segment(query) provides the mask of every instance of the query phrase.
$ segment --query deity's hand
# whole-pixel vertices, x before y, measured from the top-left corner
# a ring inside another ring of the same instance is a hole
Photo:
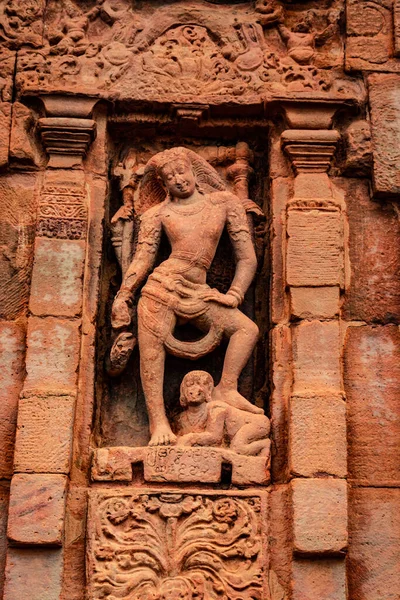
[[[206,290],[202,293],[200,297],[206,302],[210,301],[217,302],[217,303],[230,308],[237,308],[239,304],[239,299],[235,296],[229,293],[225,294],[220,292],[214,288],[211,288]]]
[[[133,296],[131,292],[127,290],[121,288],[117,294],[114,300],[112,307],[111,321],[113,329],[116,330],[126,328],[131,325],[133,314]]]
[[[119,220],[123,220],[127,221],[132,219],[133,215],[133,208],[129,206],[125,205],[122,205],[118,210],[113,217],[112,216],[111,223],[112,225],[116,224]]]

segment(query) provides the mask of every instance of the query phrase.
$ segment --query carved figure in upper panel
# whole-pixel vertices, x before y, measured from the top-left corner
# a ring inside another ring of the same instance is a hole
[[[140,186],[141,219],[136,252],[127,270],[113,306],[112,325],[117,336],[111,351],[111,372],[117,373],[123,370],[136,343],[135,333],[131,330],[137,317],[141,380],[146,400],[151,434],[150,445],[174,444],[175,438],[166,414],[163,395],[164,366],[166,351],[178,356],[195,360],[207,354],[218,346],[223,336],[229,339],[220,383],[213,391],[213,400],[221,400],[239,409],[255,413],[262,413],[262,409],[255,407],[237,392],[238,377],[250,357],[258,336],[258,327],[238,309],[255,274],[257,261],[245,206],[239,198],[226,190],[226,186],[213,168],[197,154],[185,148],[173,148],[157,154],[146,164]],[[236,271],[229,290],[224,294],[206,284],[206,277],[225,226],[229,234],[236,258]],[[181,341],[174,336],[175,325],[182,322],[191,322],[204,332],[204,337],[196,341]],[[171,246],[170,257],[153,270],[162,232],[166,234]],[[136,314],[134,298],[145,279],[146,283],[141,292]],[[250,201],[246,201],[246,209],[260,212],[259,208]],[[126,218],[127,207],[123,207],[121,217]]]

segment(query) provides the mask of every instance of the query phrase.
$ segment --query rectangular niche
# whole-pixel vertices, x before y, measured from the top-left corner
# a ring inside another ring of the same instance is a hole
[[[245,127],[245,137],[240,136],[240,128],[228,128],[217,135],[208,129],[207,135],[200,135],[199,130],[187,137],[158,125],[133,127],[129,122],[124,126],[119,121],[109,129],[114,145],[114,158],[110,168],[111,178],[109,211],[103,265],[102,292],[98,346],[96,401],[97,409],[95,436],[97,447],[143,447],[149,443],[149,431],[146,407],[140,379],[138,347],[135,348],[124,372],[115,378],[107,374],[107,362],[111,345],[111,308],[113,300],[121,284],[121,270],[113,245],[114,234],[111,221],[122,205],[124,192],[120,190],[129,179],[130,173],[141,172],[149,159],[157,153],[169,148],[182,146],[195,152],[212,166],[225,183],[227,190],[243,197],[246,184],[244,180],[234,179],[234,167],[242,161],[247,162],[249,186],[248,195],[264,213],[266,221],[256,223],[255,242],[258,260],[257,274],[240,308],[260,328],[260,337],[255,349],[239,380],[239,391],[247,400],[268,411],[269,377],[268,358],[268,293],[269,287],[268,242],[268,201],[267,132]],[[195,361],[167,355],[165,370],[164,391],[165,405],[169,418],[173,420],[180,411],[179,388],[184,375],[194,369],[208,371],[218,384],[227,343],[223,342],[213,352]],[[224,293],[229,289],[235,269],[232,245],[225,230],[220,240],[217,252],[207,275],[207,283]],[[188,324],[176,329],[176,335],[185,340],[195,339],[200,333]],[[160,264],[170,254],[168,239],[163,233],[156,264]],[[137,240],[137,231],[134,218],[130,233],[134,250]],[[134,194],[137,203],[138,190]]]

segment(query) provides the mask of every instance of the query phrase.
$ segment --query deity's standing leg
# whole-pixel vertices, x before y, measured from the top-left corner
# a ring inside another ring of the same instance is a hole
[[[138,307],[138,335],[140,358],[140,368],[141,380],[146,402],[149,419],[151,437],[149,445],[166,445],[175,443],[176,437],[172,432],[165,410],[163,391],[165,359],[164,337],[150,329],[145,323],[149,318],[149,309],[154,302],[146,298],[141,298]],[[173,314],[168,311],[166,320],[164,315],[152,313],[151,317],[160,327],[165,326],[167,321],[170,327],[174,327],[175,318]]]

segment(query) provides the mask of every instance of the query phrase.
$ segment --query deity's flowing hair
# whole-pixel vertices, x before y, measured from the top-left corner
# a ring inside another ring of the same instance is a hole
[[[136,213],[140,215],[153,206],[160,203],[166,199],[167,193],[161,179],[161,172],[163,167],[170,162],[178,160],[182,160],[191,165],[193,171],[196,179],[196,187],[203,193],[209,193],[226,190],[226,185],[213,167],[208,162],[193,151],[183,147],[175,147],[156,154],[150,159],[145,167],[142,181],[140,187],[138,204],[136,208]]]
[[[187,399],[186,395],[187,391],[187,388],[195,383],[197,383],[203,386],[205,390],[206,400],[207,402],[211,401],[212,389],[213,391],[214,383],[212,376],[208,373],[204,371],[199,370],[195,370],[186,374],[181,383],[180,390],[180,402],[181,406],[185,408],[187,405]]]

